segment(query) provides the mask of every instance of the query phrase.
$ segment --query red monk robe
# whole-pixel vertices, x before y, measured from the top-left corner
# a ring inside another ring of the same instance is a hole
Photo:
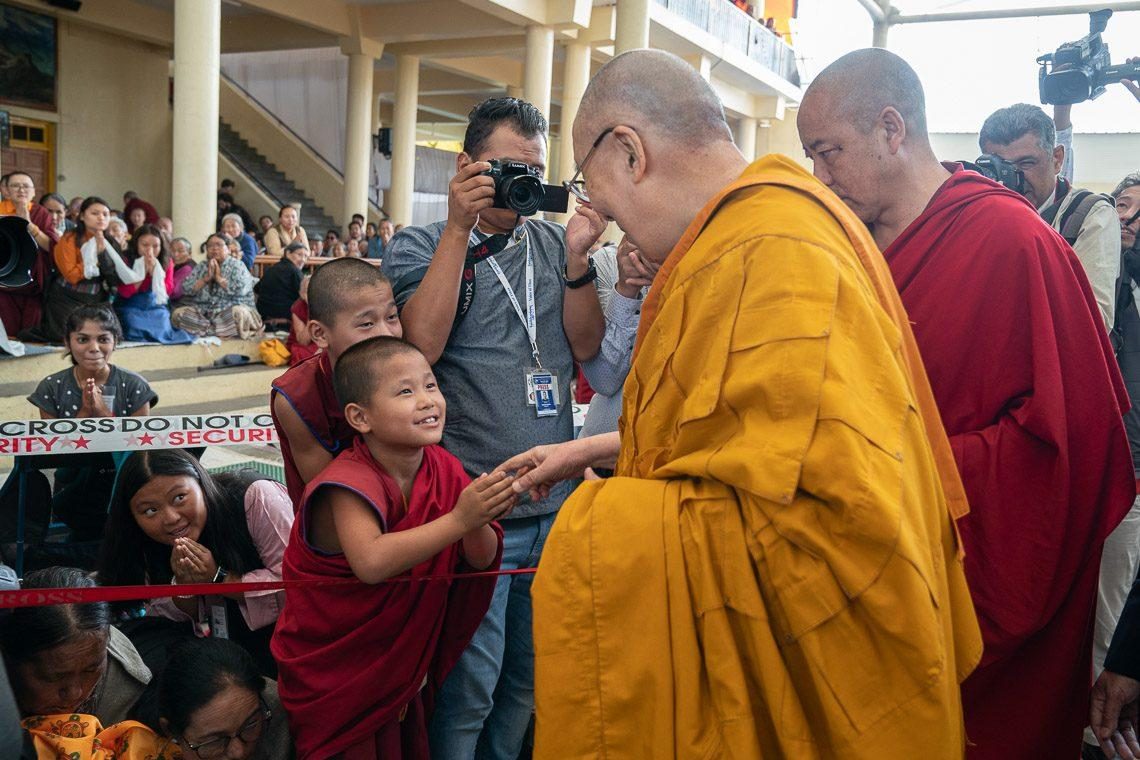
[[[300,758],[328,758],[343,752],[346,758],[428,758],[426,724],[433,695],[468,644],[489,607],[497,578],[492,576],[453,581],[400,582],[371,585],[289,588],[270,648],[279,665],[279,690]],[[305,528],[313,495],[321,487],[336,486],[352,490],[372,505],[386,531],[404,530],[423,525],[451,511],[470,480],[457,459],[438,446],[427,447],[406,508],[399,486],[372,457],[363,439],[357,438],[352,447],[340,455],[307,486],[282,564],[284,580],[354,578],[344,554],[330,555],[313,550],[306,541]],[[467,568],[457,543],[403,575],[417,577],[462,572]],[[498,570],[502,549],[501,530],[493,524],[499,539],[499,553],[489,570]]]
[[[342,407],[336,398],[333,386],[333,368],[326,351],[291,368],[272,382],[270,406],[282,453],[287,490],[296,509],[307,486],[294,461],[289,442],[274,410],[274,401],[277,394],[282,395],[306,425],[320,445],[334,456],[351,446],[356,433],[345,420]]]
[[[910,319],[970,503],[970,512],[959,524],[966,554],[966,570],[984,641],[983,661],[962,686],[970,758],[1078,757],[1087,716],[1091,673],[1091,637],[1102,543],[1135,499],[1135,482],[1122,418],[1128,399],[1084,272],[1074,253],[1023,198],[960,166],[947,166],[954,172],[924,211],[884,253]]]

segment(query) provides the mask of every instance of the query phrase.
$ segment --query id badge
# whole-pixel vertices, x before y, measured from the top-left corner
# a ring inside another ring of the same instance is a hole
[[[227,611],[224,604],[210,604],[210,618],[212,635],[217,638],[228,639],[228,634]]]
[[[527,375],[528,404],[534,406],[537,417],[557,416],[560,404],[557,375],[549,371],[543,370],[531,370]]]

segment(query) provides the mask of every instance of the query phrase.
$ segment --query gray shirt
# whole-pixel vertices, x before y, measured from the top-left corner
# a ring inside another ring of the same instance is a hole
[[[469,310],[450,336],[434,370],[448,406],[442,445],[462,462],[470,476],[490,472],[505,460],[534,446],[569,441],[573,436],[572,400],[569,394],[574,362],[562,323],[563,290],[566,257],[563,226],[532,219],[523,225],[534,262],[537,342],[543,367],[558,376],[559,415],[539,418],[527,400],[526,373],[534,366],[527,332],[492,268],[485,261],[475,265],[475,294]],[[386,245],[381,270],[392,282],[397,303],[401,310],[419,285],[441,238],[444,221],[425,226],[405,228]],[[520,241],[495,256],[521,307],[526,310],[525,269],[527,244]],[[511,517],[527,517],[555,512],[572,489],[573,483],[566,482],[556,485],[542,502],[521,501]]]

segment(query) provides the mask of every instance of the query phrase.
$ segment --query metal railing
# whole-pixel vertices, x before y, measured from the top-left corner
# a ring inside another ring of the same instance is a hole
[[[728,45],[793,84],[799,85],[799,77],[794,51],[785,41],[747,13],[738,8],[729,0],[654,0],[657,4]]]
[[[224,72],[220,71],[220,77],[242,94],[281,129],[290,135],[305,148],[310,155],[321,163],[333,174],[343,182],[344,174],[313,146],[244,87]],[[379,203],[379,189],[369,185],[369,203],[386,218],[387,213]]]

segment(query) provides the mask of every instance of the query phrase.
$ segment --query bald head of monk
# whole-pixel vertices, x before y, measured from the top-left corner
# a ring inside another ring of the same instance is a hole
[[[709,84],[686,62],[672,54],[654,50],[636,50],[621,54],[602,67],[587,88],[573,126],[574,155],[593,209],[617,223],[647,259],[663,262],[701,208],[722,188],[740,175],[747,163],[734,144],[720,100]]]
[[[799,110],[797,124],[806,155],[813,161],[815,176],[831,188],[866,224],[891,226],[912,212],[912,206],[919,202],[919,211],[949,175],[933,155],[927,131],[924,92],[918,76],[906,61],[887,50],[873,48],[849,52],[822,71],[807,89]]]

